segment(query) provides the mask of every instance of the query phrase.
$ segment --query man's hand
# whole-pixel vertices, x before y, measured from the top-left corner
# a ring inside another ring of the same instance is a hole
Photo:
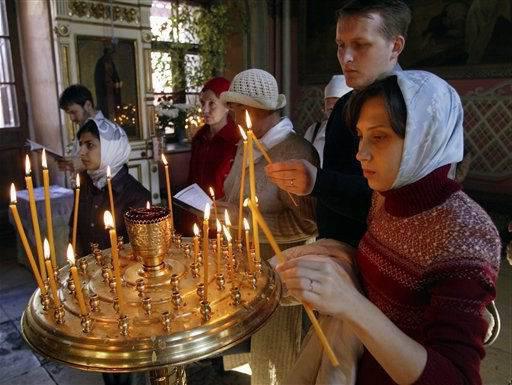
[[[300,196],[309,195],[312,191],[316,180],[317,168],[307,161],[305,160],[297,160],[293,159],[288,161],[271,163],[265,167],[266,173],[273,183],[283,190]]]

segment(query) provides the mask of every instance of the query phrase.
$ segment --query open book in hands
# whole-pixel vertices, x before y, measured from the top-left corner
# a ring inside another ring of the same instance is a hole
[[[212,205],[213,201],[203,189],[196,183],[195,183],[183,189],[173,196],[173,199],[177,205],[178,205],[198,216],[202,217],[206,203]]]

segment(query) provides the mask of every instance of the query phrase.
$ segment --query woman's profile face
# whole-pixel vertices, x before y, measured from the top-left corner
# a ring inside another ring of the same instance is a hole
[[[357,132],[359,139],[359,148],[356,157],[361,163],[364,176],[368,181],[369,187],[376,191],[385,191],[391,188],[398,174],[400,166],[404,144],[404,140],[393,130],[385,104],[383,97],[374,97],[367,100],[362,106],[357,125]]]
[[[80,150],[79,154],[82,162],[87,170],[92,171],[99,169],[101,162],[101,147],[100,140],[90,132],[86,132],[80,135],[79,142]]]
[[[228,113],[228,109],[215,94],[212,90],[206,90],[200,94],[200,99],[201,107],[204,119],[206,124],[210,125],[214,125],[220,123],[224,119],[225,119]]]

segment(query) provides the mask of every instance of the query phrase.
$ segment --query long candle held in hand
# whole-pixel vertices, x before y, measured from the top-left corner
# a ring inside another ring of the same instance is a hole
[[[267,152],[263,146],[256,137],[253,131],[250,131],[250,135],[252,136],[252,140],[256,145],[263,156],[270,165],[272,161],[272,160]],[[295,206],[299,206],[295,200],[289,191],[287,193],[290,199]]]
[[[332,365],[336,367],[340,365],[322,329],[309,304],[302,302],[303,305],[324,349],[330,360]],[[285,259],[279,247],[265,221],[258,209],[250,200],[246,199],[243,205],[248,205],[257,220],[268,240],[278,259],[279,263],[284,263]]]
[[[193,228],[194,235],[193,239],[194,259],[194,263],[197,265],[199,253],[199,236],[200,232],[199,228],[196,223],[194,223]]]
[[[174,229],[174,222],[172,203],[172,198],[170,180],[169,168],[168,167],[168,162],[163,153],[161,157],[164,167],[166,182],[166,187],[168,202],[168,207],[171,217],[171,228]]]
[[[243,141],[243,152],[241,170],[240,190],[239,197],[239,206],[238,229],[238,242],[242,242],[242,226],[243,208],[243,204],[245,189],[245,171],[247,164],[247,137],[242,127],[238,125]]]
[[[49,189],[49,170],[48,172],[46,153],[44,147],[42,153],[43,182],[45,205],[46,222],[47,228],[47,232],[50,248],[50,256],[52,264],[55,270],[57,267],[56,256],[54,239],[53,230],[53,226],[51,206],[50,196]]]
[[[77,227],[78,213],[79,204],[80,186],[80,178],[78,173],[77,172],[76,179],[75,195],[74,208],[73,218],[72,239],[72,244],[73,250],[76,250]]]
[[[216,228],[217,232],[216,237],[216,260],[217,274],[221,274],[221,257],[222,249],[221,251],[222,246],[221,239],[221,234],[222,230],[220,221],[216,218]]]
[[[209,281],[208,256],[209,249],[208,240],[209,225],[210,207],[209,203],[206,203],[204,212],[203,229],[203,251],[202,249],[203,257],[204,284],[205,293],[204,297],[205,301],[208,301],[208,285]]]
[[[10,196],[11,202],[10,207],[16,226],[17,230],[26,254],[29,261],[30,265],[38,286],[42,294],[46,294],[46,289],[35,260],[22,225],[20,217],[17,209],[16,202],[16,192],[14,184],[12,182],[10,192]]]
[[[48,277],[48,281],[50,286],[54,302],[55,307],[58,307],[62,304],[59,297],[57,285],[55,281],[55,277],[53,272],[53,268],[50,259],[50,253],[49,244],[46,238],[44,240],[44,247],[45,265]]]
[[[34,234],[36,243],[36,246],[39,262],[41,276],[45,281],[46,277],[45,260],[44,261],[43,246],[41,238],[35,199],[31,174],[30,160],[27,154],[26,156],[25,163],[25,167],[26,173],[25,180],[28,192],[29,198],[29,202],[33,227]]]
[[[110,166],[107,166],[107,184],[109,195],[110,207],[110,211],[112,216],[113,222],[113,226],[115,229],[116,225],[115,218],[115,213],[114,200],[112,187],[111,176],[111,171]]]
[[[104,219],[105,227],[109,232],[110,239],[111,245],[111,251],[112,263],[114,270],[114,274],[116,285],[116,293],[118,298],[119,304],[119,311],[120,315],[126,315],[124,307],[124,300],[122,292],[122,283],[120,267],[118,252],[117,241],[117,234],[115,229],[112,215],[109,211],[105,211],[104,215]]]
[[[78,303],[80,311],[80,314],[84,316],[88,313],[86,304],[83,295],[82,286],[80,278],[75,264],[75,255],[72,245],[68,243],[67,254],[67,258],[70,265],[70,269],[71,275],[75,284],[76,290],[75,290]]]
[[[257,205],[256,200],[255,169],[254,168],[253,141],[253,135],[251,135],[252,130],[252,123],[248,112],[246,109],[246,123],[248,130],[248,153],[249,171],[250,193],[250,198],[254,205]],[[256,258],[259,259],[260,257],[260,251],[259,236],[258,223],[252,215],[253,235],[253,240]]]

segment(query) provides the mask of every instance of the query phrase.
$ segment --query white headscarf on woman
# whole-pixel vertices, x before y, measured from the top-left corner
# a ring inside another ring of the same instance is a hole
[[[96,170],[87,172],[96,187],[102,189],[106,184],[106,178],[107,166],[110,166],[112,179],[128,160],[131,150],[128,138],[125,132],[121,127],[105,118],[101,112],[98,112],[92,120],[96,123],[99,132],[101,149],[101,160],[100,167]]]
[[[392,188],[396,189],[415,182],[442,166],[455,163],[461,161],[463,157],[463,108],[457,92],[445,81],[433,74],[423,71],[401,71],[396,73],[398,84],[402,92],[407,109],[407,116],[404,146],[399,172]]]

